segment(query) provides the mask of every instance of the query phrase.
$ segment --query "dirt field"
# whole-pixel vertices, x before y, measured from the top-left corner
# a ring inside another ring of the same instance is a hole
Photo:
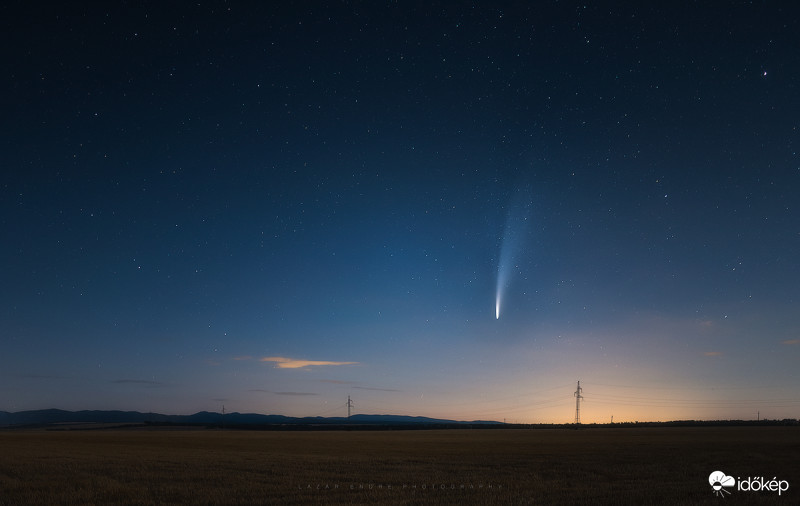
[[[41,504],[424,504],[717,504],[798,504],[800,494],[800,429],[791,427],[645,428],[566,430],[468,430],[352,432],[140,431],[0,432],[0,505]],[[788,481],[789,490],[781,493],[732,490],[724,499],[714,495],[707,476],[718,469],[736,478],[761,477]]]

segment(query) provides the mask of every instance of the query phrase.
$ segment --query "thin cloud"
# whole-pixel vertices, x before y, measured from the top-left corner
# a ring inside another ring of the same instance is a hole
[[[119,384],[138,384],[156,386],[160,386],[164,384],[162,382],[146,380],[130,379],[119,379],[117,380],[113,380],[112,383]]]
[[[721,356],[722,354],[722,352],[716,351],[711,351],[707,352],[704,352],[704,356],[711,357]]]
[[[370,387],[358,386],[354,386],[351,388],[357,389],[374,391],[393,392],[401,392],[401,390],[392,389],[380,388]]]
[[[789,339],[791,340],[786,340],[782,342],[783,344],[788,345],[796,345],[800,344],[800,339]]]
[[[245,355],[243,356],[239,356],[233,357],[233,360],[238,361],[245,361],[250,360],[254,357],[246,355]]]
[[[347,362],[325,361],[306,360],[283,357],[265,357],[260,359],[261,362],[274,362],[278,368],[284,368],[288,369],[301,368],[312,366],[330,366],[353,365],[358,364],[358,362]]]
[[[308,392],[299,392],[285,391],[279,392],[262,389],[251,389],[248,391],[252,392],[271,393],[271,394],[287,396],[315,396],[320,394]]]
[[[362,386],[351,386],[355,389],[376,391],[393,392],[401,392],[401,390],[382,388]],[[357,382],[351,381],[328,379],[316,380],[320,382],[335,384],[340,385],[353,385]]]
[[[59,379],[57,380],[66,379],[74,379],[63,376],[52,375],[38,374],[14,374],[10,376],[13,376],[18,378],[33,379]]]

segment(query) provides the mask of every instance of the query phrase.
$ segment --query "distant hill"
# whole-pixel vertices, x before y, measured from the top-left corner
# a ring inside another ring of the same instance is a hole
[[[413,416],[356,414],[350,417],[293,417],[236,412],[224,414],[204,411],[188,415],[168,415],[156,413],[144,413],[136,411],[100,410],[69,411],[57,409],[47,409],[15,412],[0,411],[0,428],[24,428],[29,427],[74,429],[85,423],[87,428],[107,428],[130,424],[144,424],[158,426],[171,426],[182,425],[214,427],[233,427],[276,430],[361,429],[368,430],[430,428],[462,428],[466,427],[495,428],[576,428],[574,424],[551,424],[547,423],[527,424],[506,424],[494,421],[460,421]],[[595,424],[582,424],[582,428],[601,427],[615,428],[644,427],[737,426],[800,426],[800,420],[794,419],[772,420],[684,420],[645,422],[630,422]]]
[[[302,418],[263,414],[234,412],[224,414],[204,411],[189,415],[168,415],[156,413],[144,413],[135,411],[97,410],[70,411],[54,409],[13,412],[0,411],[0,426],[39,425],[74,423],[150,423],[173,424],[213,424],[238,425],[321,424],[395,425],[410,424],[496,424],[500,422],[486,421],[462,421],[398,415],[375,415],[359,414],[349,417],[306,417]]]
[[[443,419],[439,419],[416,416],[390,415],[376,415],[358,414],[350,417],[350,419],[344,418],[338,419],[343,422],[358,423],[365,423],[382,424],[386,423],[397,424],[413,424],[417,423],[422,424],[498,424],[501,422],[480,420],[470,421],[460,421]]]

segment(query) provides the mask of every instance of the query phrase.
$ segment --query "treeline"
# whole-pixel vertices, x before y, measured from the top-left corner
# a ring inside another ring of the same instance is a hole
[[[563,424],[474,423],[321,423],[248,424],[196,424],[197,428],[220,430],[290,431],[369,431],[470,429],[479,430],[530,429],[579,429],[602,428],[617,429],[651,427],[713,427],[770,426],[800,426],[800,419],[784,419],[782,420],[714,420],[710,421],[700,420],[680,420],[676,421],[626,422],[598,424],[594,423],[577,425],[573,423]],[[149,422],[145,425],[154,428],[166,428],[177,424]]]
[[[534,428],[574,428],[578,427],[585,428],[617,428],[640,427],[694,427],[717,426],[796,426],[800,425],[800,420],[796,419],[766,419],[762,420],[687,420],[665,421],[650,421],[642,422],[638,421],[628,422],[574,424],[504,424],[499,427]]]

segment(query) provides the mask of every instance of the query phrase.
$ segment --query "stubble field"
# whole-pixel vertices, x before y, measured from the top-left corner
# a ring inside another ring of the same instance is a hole
[[[570,429],[540,429],[276,432],[232,431],[146,431],[124,430],[40,432],[0,431],[0,505],[41,504],[176,504],[717,504],[796,504],[800,496],[794,488],[800,486],[800,429],[792,427]],[[760,476],[787,480],[791,488],[784,493],[734,491],[724,498],[715,496],[707,481],[709,473],[718,469],[734,477]]]

